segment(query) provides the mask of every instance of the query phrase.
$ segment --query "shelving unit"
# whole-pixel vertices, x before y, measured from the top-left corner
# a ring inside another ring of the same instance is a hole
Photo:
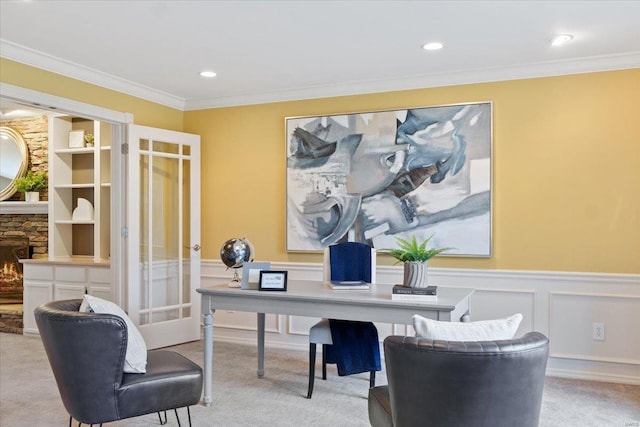
[[[50,191],[49,225],[50,229],[49,250],[50,259],[81,257],[91,258],[96,261],[108,260],[110,253],[110,240],[109,219],[111,191],[110,179],[111,153],[111,125],[97,121],[82,119],[73,119],[69,117],[56,117],[51,119],[50,139],[50,171],[49,175]],[[83,130],[85,134],[94,134],[94,147],[69,148],[69,132],[73,130]],[[79,198],[88,200],[93,208],[93,219],[83,218],[73,218],[74,211],[78,206]]]
[[[25,334],[38,334],[33,312],[37,306],[47,301],[63,299],[80,298],[86,293],[114,301],[116,297],[110,262],[111,154],[111,124],[90,120],[60,116],[49,118],[49,202],[48,207],[49,259],[23,260],[24,286],[24,312],[23,317]],[[73,130],[83,130],[94,135],[94,147],[69,148],[69,132]],[[73,214],[80,198],[88,200],[93,207],[93,218],[74,219]]]

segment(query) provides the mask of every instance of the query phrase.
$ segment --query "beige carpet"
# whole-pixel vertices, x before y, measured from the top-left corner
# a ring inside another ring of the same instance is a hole
[[[307,384],[307,352],[266,348],[266,378],[257,379],[255,348],[236,344],[216,343],[214,354],[214,381],[213,406],[209,407],[199,405],[191,408],[193,426],[368,426],[367,407],[368,374],[349,377],[338,377],[334,366],[329,366],[328,381],[317,379],[313,399],[305,399]],[[68,416],[61,402],[54,379],[39,338],[0,333],[0,427],[40,426],[68,426]],[[540,427],[608,427],[640,427],[640,386],[633,386],[562,379],[548,378],[545,387]],[[155,426],[160,424],[156,415],[149,415],[128,420],[105,424],[105,426]],[[202,341],[174,347],[176,350],[202,365]],[[384,373],[378,373],[378,385],[387,382]],[[168,425],[176,427],[175,417],[171,412]],[[183,425],[187,423],[186,410],[181,410]]]

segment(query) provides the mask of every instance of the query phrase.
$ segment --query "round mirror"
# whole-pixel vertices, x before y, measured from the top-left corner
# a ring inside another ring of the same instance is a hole
[[[28,148],[26,143],[20,133],[9,127],[2,126],[0,129],[0,201],[5,200],[12,196],[15,192],[15,180],[25,174],[28,166]]]

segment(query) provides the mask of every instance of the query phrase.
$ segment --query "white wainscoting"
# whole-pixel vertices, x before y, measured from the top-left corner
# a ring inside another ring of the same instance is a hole
[[[550,357],[547,370],[548,375],[632,384],[640,384],[640,275],[603,274],[529,271],[430,268],[429,281],[436,285],[475,288],[471,308],[472,321],[505,317],[517,312],[522,313],[524,317],[519,329],[518,335],[534,330],[542,332],[550,338]],[[305,317],[268,314],[266,322],[266,346],[308,351],[308,329],[319,319]],[[214,316],[214,340],[256,345],[256,314],[217,310]],[[272,263],[272,269],[288,270],[290,279],[320,280],[322,276],[322,265],[307,263]],[[202,286],[224,283],[233,275],[220,261],[202,260]],[[402,279],[402,268],[398,266],[377,266],[377,283],[399,283]],[[412,327],[405,325],[376,324],[381,341],[390,334],[413,334]],[[593,323],[605,323],[605,341],[592,340]]]

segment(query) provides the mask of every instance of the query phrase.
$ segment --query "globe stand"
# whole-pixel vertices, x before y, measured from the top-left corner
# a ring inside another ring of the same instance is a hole
[[[231,288],[241,288],[241,282],[237,270],[242,267],[245,262],[252,262],[254,257],[254,249],[252,244],[245,238],[239,239],[237,238],[233,238],[226,241],[223,245],[220,251],[220,256],[222,261],[227,267],[227,269],[232,268],[235,270],[232,278],[228,285]]]
[[[234,269],[234,274],[231,281],[228,283],[228,287],[233,288],[237,288],[241,287],[241,282],[238,274],[237,269]]]

